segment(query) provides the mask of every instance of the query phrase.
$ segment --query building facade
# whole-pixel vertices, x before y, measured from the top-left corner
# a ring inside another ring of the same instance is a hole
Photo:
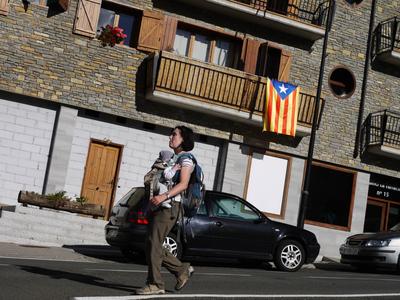
[[[143,185],[143,177],[160,151],[167,147],[169,131],[176,125],[183,124],[192,127],[196,134],[196,146],[193,152],[204,170],[207,188],[236,194],[257,206],[271,218],[296,226],[298,217],[313,117],[316,113],[317,126],[305,227],[318,235],[322,255],[338,256],[339,245],[351,234],[368,230],[384,230],[400,221],[400,70],[400,0],[377,1],[373,25],[370,29],[372,1],[337,0],[328,40],[320,107],[314,110],[330,1],[322,0],[255,1],[251,0],[183,0],[165,1],[107,0],[34,1],[0,0],[0,173],[2,193],[0,203],[16,206],[19,190],[27,190],[46,194],[64,190],[71,196],[86,196],[90,202],[103,205],[108,213],[114,202],[132,187]],[[296,137],[261,132],[267,77],[296,84],[300,89]],[[122,43],[111,47],[101,45],[99,34],[107,24],[123,28],[128,37]],[[371,29],[371,57],[366,60],[368,36]],[[362,84],[367,60],[369,64],[366,85]],[[358,129],[358,117],[362,122]]]

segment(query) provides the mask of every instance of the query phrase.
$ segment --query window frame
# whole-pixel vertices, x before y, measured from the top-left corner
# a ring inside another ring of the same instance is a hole
[[[210,47],[207,59],[205,62],[222,67],[232,68],[235,69],[239,69],[240,61],[240,50],[242,46],[243,41],[242,39],[233,37],[233,36],[209,29],[178,21],[176,28],[186,31],[191,35],[188,41],[188,53],[187,57],[193,60],[193,52],[196,36],[200,34],[205,36],[209,39],[210,43]],[[229,41],[233,52],[232,66],[226,66],[213,63],[217,40]],[[176,36],[176,32],[174,38],[174,40]]]
[[[243,196],[244,200],[254,206],[252,203],[248,202],[246,198],[247,196],[250,181],[250,177],[252,160],[254,152],[256,152],[262,155],[267,155],[273,157],[287,160],[287,166],[286,170],[284,187],[282,197],[282,201],[281,205],[280,214],[277,214],[261,211],[266,217],[277,219],[284,220],[286,211],[288,197],[289,183],[291,176],[291,171],[292,159],[289,155],[285,155],[280,153],[275,153],[270,151],[266,151],[262,153],[257,151],[253,148],[251,148],[248,154],[248,158],[246,174],[245,185],[243,191]]]
[[[100,8],[99,14],[99,18],[98,23],[100,20],[100,13],[102,8],[114,11],[114,21],[112,27],[119,26],[120,16],[122,12],[128,15],[133,16],[137,18],[137,27],[133,26],[130,40],[128,45],[122,44],[118,44],[115,46],[119,46],[131,48],[135,48],[137,47],[139,32],[140,34],[141,21],[143,14],[143,10],[134,6],[128,5],[121,3],[113,1],[108,0],[106,1],[102,1]],[[97,39],[99,35],[98,31],[96,29],[96,34],[95,38]]]
[[[349,208],[349,214],[347,222],[347,226],[333,225],[334,224],[325,223],[318,221],[309,220],[305,218],[304,224],[312,225],[320,227],[350,232],[351,230],[354,205],[356,189],[357,178],[358,174],[357,171],[352,170],[337,166],[335,166],[320,162],[312,162],[312,165],[318,166],[329,169],[342,172],[349,173],[353,174],[353,180],[352,185],[351,198]],[[305,160],[304,165],[304,171],[303,178],[305,174],[306,166],[307,162]],[[304,178],[303,181],[304,183]]]

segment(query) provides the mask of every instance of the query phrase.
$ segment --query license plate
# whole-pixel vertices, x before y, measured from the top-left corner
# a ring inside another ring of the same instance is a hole
[[[358,255],[359,251],[359,249],[355,248],[343,248],[342,250],[342,254],[349,255]]]

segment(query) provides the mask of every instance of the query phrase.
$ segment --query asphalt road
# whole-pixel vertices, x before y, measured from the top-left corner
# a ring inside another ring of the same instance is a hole
[[[258,266],[247,266],[228,261],[223,262],[219,261],[207,262],[196,261],[193,263],[196,272],[186,287],[180,293],[175,293],[173,289],[175,282],[174,277],[167,273],[163,273],[166,282],[167,296],[171,299],[183,298],[192,299],[216,299],[220,298],[229,299],[338,299],[342,298],[363,299],[400,299],[400,276],[396,273],[387,271],[383,272],[361,273],[336,264],[322,264],[315,268],[304,268],[294,273],[279,272],[268,265]],[[125,261],[121,256],[109,255],[104,257],[100,254],[86,256],[70,253],[68,257],[64,256],[49,257],[33,255],[25,255],[21,257],[0,255],[0,299],[14,299],[18,300],[31,299],[49,300],[58,299],[94,300],[99,299],[140,299],[134,295],[136,288],[143,286],[146,276],[146,265],[139,260],[134,263]],[[42,253],[40,249],[36,249],[37,253]]]

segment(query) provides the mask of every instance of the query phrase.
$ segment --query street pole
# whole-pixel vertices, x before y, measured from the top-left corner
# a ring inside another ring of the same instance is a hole
[[[325,32],[323,44],[322,55],[320,67],[318,85],[315,105],[313,117],[311,133],[306,166],[306,170],[303,188],[301,196],[298,218],[297,227],[302,228],[304,227],[304,223],[307,205],[309,194],[311,171],[313,156],[317,124],[319,111],[320,99],[322,87],[324,72],[326,55],[327,45],[329,34],[331,27],[333,19],[333,13],[335,9],[335,0],[330,0],[327,20],[325,28]]]
[[[372,0],[370,19],[369,29],[368,36],[366,54],[364,68],[363,80],[362,85],[360,102],[358,119],[356,133],[355,145],[354,147],[353,158],[357,158],[359,152],[361,137],[361,130],[363,118],[367,85],[369,69],[369,65],[371,54],[372,31],[373,31],[375,17],[376,5],[376,0]]]

